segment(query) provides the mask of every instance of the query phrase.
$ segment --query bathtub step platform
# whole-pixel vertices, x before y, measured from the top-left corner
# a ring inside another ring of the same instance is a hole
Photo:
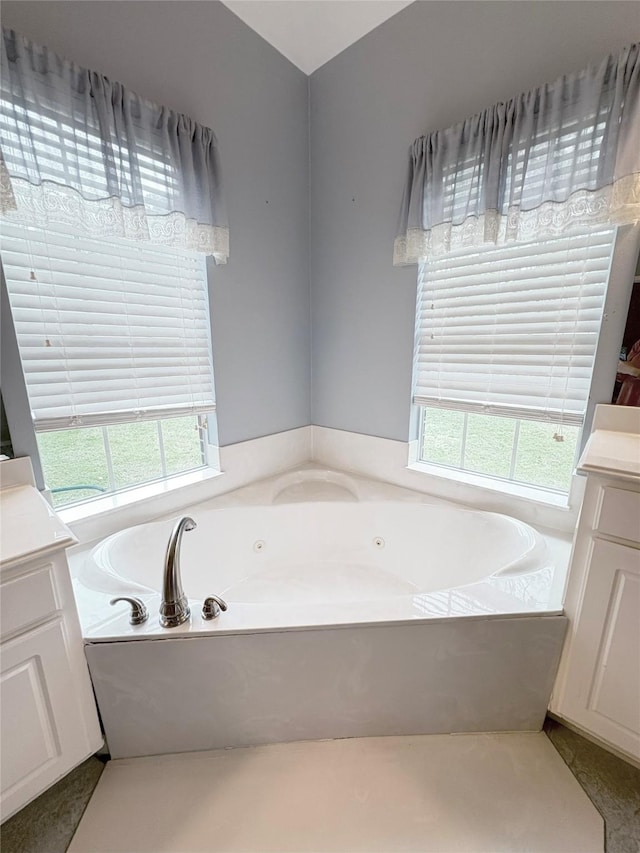
[[[109,761],[71,844],[68,853],[202,853],[215,851],[253,853],[360,853],[412,851],[423,853],[551,853],[603,853],[604,831],[602,819],[545,735],[541,733],[429,735],[302,742]]]

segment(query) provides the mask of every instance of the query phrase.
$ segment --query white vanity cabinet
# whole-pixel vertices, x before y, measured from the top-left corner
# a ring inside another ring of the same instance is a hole
[[[0,489],[0,812],[3,821],[100,748],[102,738],[84,654],[82,640],[64,548],[74,543],[73,537],[32,485],[16,485]]]
[[[572,556],[565,606],[570,626],[551,706],[551,711],[636,761],[640,761],[640,436],[637,431],[599,429],[596,415],[596,426],[580,462],[580,468],[588,478]],[[625,428],[634,427],[640,412],[620,414]],[[607,418],[614,417],[618,424],[617,412],[603,412],[599,423],[612,427]]]

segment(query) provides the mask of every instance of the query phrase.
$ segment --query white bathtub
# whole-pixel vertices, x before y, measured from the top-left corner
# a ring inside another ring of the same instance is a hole
[[[543,719],[566,626],[559,600],[561,587],[550,542],[532,527],[506,516],[464,509],[390,486],[315,468],[288,474],[184,510],[198,525],[183,537],[181,556],[183,585],[192,609],[191,621],[174,629],[160,628],[157,617],[165,548],[175,517],[116,532],[75,560],[75,584],[87,645],[87,655],[111,751],[115,757],[321,737],[453,731],[538,729]],[[108,606],[109,598],[119,594],[137,594],[148,606],[151,618],[142,626],[129,626],[127,605]],[[211,622],[201,619],[202,600],[211,593],[224,597],[229,609]]]
[[[96,600],[103,614],[86,629],[86,637],[163,636],[318,625],[497,614],[561,613],[555,563],[545,538],[528,525],[507,516],[458,508],[390,487],[313,469],[281,478],[183,511],[195,519],[197,528],[183,536],[181,555],[183,585],[192,607],[192,622],[175,629],[161,629],[157,619],[164,553],[175,517],[126,529],[106,538],[87,554],[77,577],[81,586],[104,595]],[[104,606],[107,598],[119,594],[138,595],[148,604],[151,616],[146,625],[128,628],[124,603],[118,607],[119,615]],[[204,622],[199,615],[205,597],[213,593],[224,597],[230,609],[213,622]]]

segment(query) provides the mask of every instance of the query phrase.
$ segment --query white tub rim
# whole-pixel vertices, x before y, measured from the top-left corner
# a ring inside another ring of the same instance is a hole
[[[70,559],[84,636],[87,641],[104,640],[111,641],[142,638],[157,639],[208,635],[346,627],[356,625],[372,626],[383,623],[408,624],[423,620],[436,621],[456,619],[510,618],[520,616],[561,614],[565,565],[558,565],[555,574],[562,573],[562,578],[549,577],[549,593],[533,603],[507,606],[498,611],[483,607],[466,607],[440,614],[429,608],[429,600],[425,598],[425,612],[419,615],[396,612],[392,609],[373,608],[369,615],[356,618],[352,612],[336,612],[335,605],[320,605],[310,609],[306,617],[297,621],[277,608],[249,602],[233,605],[237,618],[233,618],[230,611],[213,621],[206,622],[200,618],[201,600],[190,598],[192,621],[177,629],[161,629],[157,623],[158,594],[144,589],[132,592],[143,599],[151,614],[148,622],[140,626],[129,626],[126,609],[118,612],[108,606],[107,594],[88,589],[82,581],[82,566],[95,544],[77,549]],[[487,510],[479,510],[445,501],[399,487],[315,465],[306,465],[197,504],[201,508],[231,507],[242,505],[261,505],[269,496],[272,504],[291,485],[310,483],[332,484],[345,489],[360,502],[380,501],[382,495],[404,502],[453,507],[459,512],[487,514]],[[550,536],[543,531],[538,531],[560,556],[560,562],[568,560],[569,537]],[[454,586],[442,591],[464,596],[479,594],[480,583]],[[187,506],[182,512],[148,522],[144,526],[190,513]],[[525,523],[499,513],[490,513],[521,524]],[[264,613],[258,618],[260,608],[269,609],[269,617]]]

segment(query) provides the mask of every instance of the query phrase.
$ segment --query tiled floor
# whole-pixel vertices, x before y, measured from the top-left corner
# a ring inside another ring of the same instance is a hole
[[[640,853],[640,770],[550,718],[546,719],[545,732],[567,765],[605,820],[606,853]]]
[[[0,850],[4,853],[65,853],[86,807],[104,769],[104,763],[93,756],[75,769],[2,825],[0,829]]]
[[[107,765],[71,845],[69,853],[198,853],[202,851],[286,852],[404,851],[474,853],[478,851],[589,853],[603,850],[603,822],[547,737],[541,733],[520,734],[394,737],[294,743],[209,752],[112,761]]]

